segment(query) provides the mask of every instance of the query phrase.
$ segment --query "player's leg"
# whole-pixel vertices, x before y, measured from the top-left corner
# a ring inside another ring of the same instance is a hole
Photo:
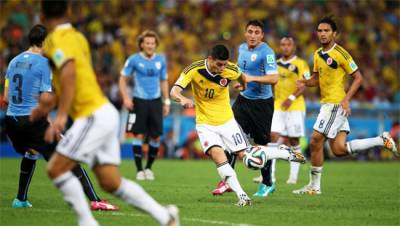
[[[86,201],[83,189],[79,181],[73,174],[70,170],[76,166],[75,161],[57,152],[52,155],[48,164],[48,175],[58,189],[62,192],[64,199],[71,207],[74,211],[78,218],[78,226],[97,226],[98,224],[91,213],[90,209]]]
[[[161,205],[156,201],[139,185],[127,179],[121,177],[117,167],[118,166],[107,164],[103,165],[96,165],[94,168],[96,175],[99,180],[100,186],[106,191],[120,198],[132,206],[144,211],[150,215],[161,225],[168,225],[173,222],[170,213],[167,208]]]
[[[83,167],[79,164],[78,164],[70,171],[77,177],[81,184],[83,188],[84,192],[86,196],[90,201],[90,205],[92,210],[114,211],[116,211],[119,209],[118,206],[113,205],[104,200],[101,200],[101,199],[97,194],[93,185],[87,173]]]
[[[136,180],[146,180],[145,175],[142,164],[143,154],[142,147],[145,136],[144,135],[147,131],[147,119],[146,104],[144,100],[137,98],[133,98],[134,106],[133,111],[129,114],[127,131],[133,133],[132,148],[135,164],[137,171]],[[131,126],[128,126],[130,122]]]
[[[163,124],[162,118],[163,110],[162,112],[163,107],[162,105],[161,98],[150,101],[148,105],[148,110],[149,108],[148,115],[149,113],[148,121],[149,129],[148,129],[150,137],[148,157],[145,169],[146,180],[154,180],[154,174],[151,168],[157,156],[160,145],[160,135],[162,134]]]
[[[287,184],[296,184],[300,167],[300,163],[296,162],[290,162],[290,168],[289,177],[287,181]],[[288,138],[290,146],[294,152],[296,152],[301,153],[301,149],[299,140],[301,140],[297,137]]]
[[[238,180],[236,173],[232,167],[229,164],[223,149],[219,146],[212,146],[207,152],[214,162],[216,164],[218,173],[222,179],[236,194],[239,200],[240,201],[236,204],[239,206],[244,206],[251,205],[251,201],[250,199],[244,191],[241,186]]]
[[[286,127],[286,131],[288,136],[288,142],[291,148],[294,152],[301,153],[300,141],[300,137],[303,137],[305,134],[305,127],[304,123],[305,119],[305,112],[299,111],[294,111],[290,112],[286,112],[287,116],[285,120]],[[295,162],[291,162],[290,165],[290,170],[289,177],[287,181],[288,184],[296,184],[300,167],[300,163]]]
[[[39,156],[38,154],[32,154],[28,152],[27,151],[21,161],[20,168],[20,172],[18,190],[17,197],[13,200],[12,204],[12,208],[21,208],[32,207],[32,205],[28,200],[28,193],[29,187],[32,177],[34,173],[36,162]]]
[[[312,134],[310,144],[311,158],[311,162],[310,179],[309,184],[300,189],[296,190],[293,191],[294,194],[320,194],[321,192],[321,178],[323,167],[324,156],[323,155],[323,146],[326,139],[324,135],[314,130]]]

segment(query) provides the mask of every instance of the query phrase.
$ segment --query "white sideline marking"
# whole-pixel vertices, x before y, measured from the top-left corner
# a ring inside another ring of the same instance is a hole
[[[205,223],[215,225],[221,225],[240,226],[256,226],[258,225],[239,223],[240,224],[223,221],[219,221],[202,219],[181,217],[181,221],[185,221],[196,222]],[[121,216],[140,217],[145,217],[149,216],[146,214],[126,213],[107,211],[94,211],[94,213],[107,213],[114,216]],[[31,211],[45,212],[52,213],[68,213],[69,211],[58,210],[50,209],[30,208],[27,208],[26,210]],[[14,210],[16,209],[8,208],[0,208],[0,210],[6,210],[11,211],[9,210]]]

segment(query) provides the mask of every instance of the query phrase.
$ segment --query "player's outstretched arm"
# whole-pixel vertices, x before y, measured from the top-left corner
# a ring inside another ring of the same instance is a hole
[[[192,100],[182,95],[182,92],[183,88],[177,85],[174,85],[171,90],[170,93],[171,98],[185,108],[193,108],[194,106],[194,104]]]
[[[267,74],[269,75],[257,76],[247,75],[247,82],[257,82],[265,84],[269,84],[273,85],[277,83],[279,79],[279,74]]]

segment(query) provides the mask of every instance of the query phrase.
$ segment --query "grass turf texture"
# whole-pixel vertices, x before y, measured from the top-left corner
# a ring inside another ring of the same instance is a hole
[[[184,161],[158,160],[154,166],[156,180],[152,182],[146,181],[139,183],[154,197],[163,204],[173,203],[179,206],[181,215],[181,224],[197,226],[204,225],[344,225],[400,225],[400,164],[396,162],[329,162],[325,164],[322,182],[323,194],[319,196],[300,196],[290,193],[308,182],[308,165],[301,168],[299,181],[297,185],[285,185],[288,173],[289,164],[281,161],[277,164],[277,190],[272,196],[265,198],[252,198],[253,206],[241,208],[235,206],[237,199],[234,193],[228,193],[221,197],[213,197],[210,193],[219,180],[214,164],[209,161]],[[45,162],[41,160],[37,162],[36,171],[30,188],[29,199],[34,207],[30,209],[11,209],[11,203],[16,194],[18,179],[19,159],[0,159],[0,226],[51,226],[76,225],[75,215],[63,200],[60,192],[54,187],[45,174]],[[91,177],[99,195],[104,199],[120,206],[121,210],[117,212],[93,212],[102,226],[133,225],[158,225],[151,217],[129,206],[116,198],[101,191],[90,171]],[[247,193],[251,195],[256,192],[257,186],[251,181],[253,177],[259,175],[257,171],[245,169],[242,163],[238,162],[236,167],[240,182]],[[135,170],[133,161],[123,161],[121,168],[122,175],[128,178],[135,178]]]

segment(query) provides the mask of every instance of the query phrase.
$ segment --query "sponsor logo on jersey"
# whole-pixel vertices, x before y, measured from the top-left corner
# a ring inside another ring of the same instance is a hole
[[[296,66],[292,64],[290,64],[288,68],[290,71],[294,71],[296,68]]]

